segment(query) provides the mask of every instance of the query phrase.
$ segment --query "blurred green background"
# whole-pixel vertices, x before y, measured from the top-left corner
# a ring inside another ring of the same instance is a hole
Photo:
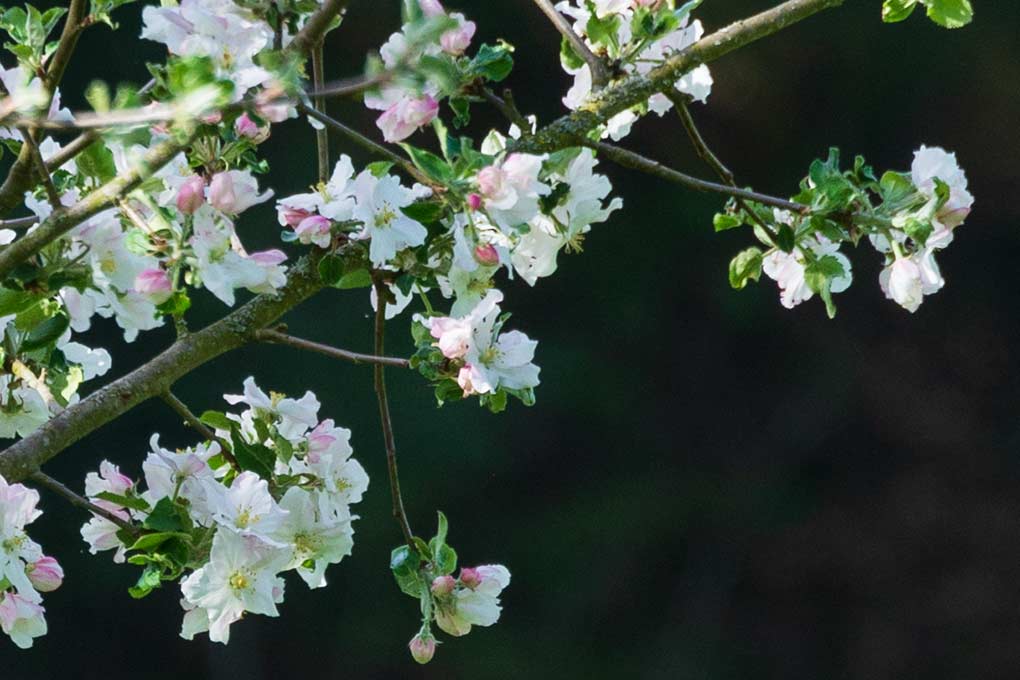
[[[787,312],[771,282],[737,293],[727,287],[726,264],[751,239],[747,232],[712,233],[711,217],[721,201],[604,165],[626,206],[588,237],[583,255],[562,258],[559,274],[531,289],[518,281],[504,286],[514,325],[538,340],[543,382],[536,407],[494,416],[467,402],[436,410],[429,388],[413,375],[391,372],[392,403],[406,500],[414,527],[425,534],[442,508],[463,564],[502,562],[514,573],[499,624],[441,646],[430,667],[414,666],[405,646],[418,627],[417,603],[398,592],[387,569],[389,551],[401,538],[392,520],[370,370],[283,348],[246,347],[181,381],[176,392],[197,411],[225,406],[220,398],[252,374],[263,387],[296,394],[312,388],[322,401],[322,415],[352,429],[355,453],[373,479],[356,525],[355,554],[328,572],[330,588],[311,592],[291,578],[281,619],[253,617],[233,627],[230,647],[179,640],[179,592],[169,587],[138,603],[125,594],[137,571],[88,554],[76,530],[84,518],[44,492],[44,514],[31,533],[67,568],[65,587],[45,598],[51,633],[27,653],[0,642],[0,678],[41,678],[603,678],[754,679],[1016,678],[1020,673],[1020,403],[1016,285],[1020,95],[1020,5],[978,0],[975,25],[949,33],[918,16],[903,25],[882,25],[879,0],[855,0],[711,65],[717,82],[708,106],[694,109],[705,136],[744,182],[772,194],[791,195],[809,163],[833,145],[863,155],[879,169],[906,169],[921,143],[957,150],[977,199],[976,209],[940,262],[949,285],[911,316],[881,296],[878,255],[865,246],[852,255],[856,286],[837,298],[840,315],[830,322],[817,299]],[[481,40],[507,39],[519,48],[510,81],[521,108],[546,122],[559,115],[569,80],[558,66],[558,37],[530,1],[450,1],[478,22]],[[165,406],[152,401],[65,451],[46,471],[76,486],[105,457],[137,476],[152,431],[170,447],[195,441]],[[139,7],[119,11],[123,33],[90,29],[66,78],[65,101],[76,107],[89,80],[145,82],[144,60],[160,58],[159,45],[137,42]],[[367,293],[327,291],[287,318],[293,333],[359,351],[371,347]],[[357,74],[365,54],[398,28],[398,1],[354,2],[346,24],[327,43],[328,78]],[[278,196],[298,192],[314,181],[313,136],[305,122],[277,126],[265,148]],[[627,144],[679,168],[705,176],[675,118],[644,119]],[[124,346],[113,323],[98,323],[85,342],[110,348],[119,376],[172,342],[168,328]],[[697,12],[709,31],[777,3],[770,0],[714,0]],[[247,213],[238,230],[251,247],[279,244],[273,210]],[[329,112],[364,131],[373,131],[372,117],[357,104],[331,102]],[[391,352],[410,352],[406,315],[390,325]],[[226,310],[202,294],[194,320],[211,320]],[[478,109],[472,129],[479,137],[502,120]],[[334,150],[369,161],[334,139]]]

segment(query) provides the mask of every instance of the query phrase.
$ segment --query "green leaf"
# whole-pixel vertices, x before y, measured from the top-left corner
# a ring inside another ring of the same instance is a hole
[[[778,232],[776,236],[776,245],[784,252],[789,253],[793,252],[795,245],[795,235],[791,226],[787,224],[783,223],[779,225]]]
[[[762,269],[763,259],[763,252],[758,247],[751,247],[735,256],[729,266],[729,280],[732,288],[739,290],[744,288],[749,280],[759,281]]]
[[[431,178],[443,183],[449,182],[453,176],[452,169],[446,161],[428,151],[418,148],[403,142],[400,146],[406,151],[414,164],[418,168]]]
[[[150,506],[147,502],[140,498],[124,496],[105,491],[96,495],[95,498],[109,502],[122,507],[148,512]]]
[[[242,471],[251,471],[264,479],[272,479],[276,459],[275,452],[261,444],[249,444],[242,438],[236,422],[231,429],[232,435],[233,453]]]
[[[736,216],[724,213],[717,213],[713,219],[713,225],[716,232],[721,232],[741,226],[745,222]]]
[[[425,224],[433,223],[439,221],[445,212],[444,204],[433,201],[419,201],[401,209],[406,216],[420,223]]]
[[[953,29],[960,28],[972,22],[974,13],[970,0],[923,0],[927,6],[927,15],[938,24],[946,28]]]
[[[224,413],[211,410],[206,410],[199,418],[200,422],[218,430],[229,431],[236,423],[228,419]]]
[[[344,274],[344,264],[342,258],[334,254],[328,254],[319,261],[318,270],[321,279],[324,284],[330,286],[334,286],[339,283]]]
[[[156,309],[160,314],[169,315],[176,317],[180,317],[190,308],[191,304],[190,298],[185,290],[179,290],[173,292],[170,298],[157,306]]]
[[[456,551],[450,546],[443,544],[434,551],[433,563],[436,571],[440,575],[446,575],[450,574],[456,570],[458,558]]]
[[[825,303],[829,318],[835,318],[836,308],[831,295],[831,284],[833,279],[843,277],[846,273],[841,262],[835,256],[827,255],[808,264],[805,268],[805,281],[811,290],[820,295]]]
[[[340,289],[352,289],[363,288],[372,286],[372,281],[370,272],[366,269],[358,269],[344,274],[337,283],[336,287]]]
[[[448,521],[443,512],[437,510],[437,515],[438,519],[437,524],[437,532],[433,540],[437,542],[437,544],[445,544],[448,532]]]
[[[396,581],[402,592],[412,597],[419,598],[425,586],[420,573],[421,558],[419,554],[406,545],[401,545],[393,550],[391,554],[390,567]]]
[[[0,316],[6,316],[23,312],[38,302],[41,298],[39,294],[22,291],[16,291],[4,288],[0,288]]]
[[[153,590],[160,586],[162,578],[162,569],[155,564],[150,563],[145,568],[135,586],[129,588],[128,592],[132,598],[139,599],[146,597]]]
[[[618,35],[621,21],[620,15],[612,14],[601,19],[593,12],[586,25],[586,32],[590,41],[596,45],[603,45],[613,55],[617,55],[619,51]]]
[[[508,77],[515,65],[512,57],[513,47],[505,42],[498,45],[482,44],[468,67],[470,73],[493,82],[499,82]]]
[[[170,539],[179,538],[189,539],[191,535],[181,532],[168,531],[166,532],[161,532],[146,534],[137,539],[128,549],[132,551],[143,551],[150,552],[153,548],[158,547]]]
[[[374,177],[381,178],[388,174],[395,164],[389,161],[377,161],[367,165],[366,168]]]
[[[882,7],[882,18],[885,23],[893,23],[902,21],[908,18],[917,7],[918,0],[885,0]]]
[[[915,188],[911,180],[906,174],[890,171],[882,175],[879,185],[884,203],[894,204],[904,200],[915,193]]]
[[[167,496],[158,501],[143,523],[143,527],[158,532],[180,532],[187,528],[182,521],[177,508],[172,501]]]
[[[582,68],[585,64],[584,60],[575,52],[569,40],[564,36],[561,40],[560,56],[562,65],[566,68],[572,71]]]
[[[102,140],[93,143],[80,153],[76,160],[78,169],[86,176],[96,179],[103,184],[116,176],[117,172],[112,153]]]
[[[42,348],[56,342],[69,326],[70,320],[67,316],[61,313],[54,316],[44,321],[33,329],[31,333],[21,342],[21,350],[28,352]]]

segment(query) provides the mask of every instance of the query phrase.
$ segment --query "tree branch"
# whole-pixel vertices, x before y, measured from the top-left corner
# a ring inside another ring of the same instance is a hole
[[[292,336],[275,329],[263,329],[256,332],[255,336],[258,340],[266,343],[283,345],[324,355],[333,358],[358,364],[378,364],[403,368],[408,368],[410,364],[407,359],[372,355],[349,351]]]
[[[385,366],[381,363],[376,363],[374,369],[374,381],[379,409],[388,469],[392,501],[392,514],[399,524],[407,545],[414,551],[413,533],[408,522],[401,494],[396,457],[395,441],[385,381]],[[389,292],[388,288],[379,278],[374,281],[378,300],[375,318],[375,336],[374,351],[379,357],[384,355],[386,296]]]
[[[577,141],[580,145],[592,148],[618,164],[700,191],[726,195],[801,213],[808,209],[808,206],[752,191],[699,179],[679,172],[629,150],[603,143],[583,139]]]
[[[316,130],[317,159],[318,167],[319,181],[323,183],[328,182],[330,175],[329,145],[328,132],[326,128]],[[314,87],[317,91],[322,89],[324,85],[323,45],[321,41],[312,49],[313,81]],[[325,111],[325,100],[321,95],[317,95],[314,101],[316,109]]]
[[[284,287],[273,293],[260,295],[214,324],[184,337],[144,365],[92,394],[51,419],[32,434],[0,452],[0,474],[12,482],[24,479],[63,450],[148,399],[163,394],[178,380],[212,359],[253,341],[255,331],[274,322],[287,311],[310,297],[324,286],[318,275],[316,257],[305,257],[288,274],[288,280]]]
[[[29,480],[47,489],[60,496],[74,506],[106,519],[120,528],[134,535],[139,534],[139,528],[110,511],[92,503],[87,499],[77,494],[60,482],[40,471],[37,471],[29,476]]]
[[[616,114],[643,102],[653,95],[671,89],[681,76],[701,64],[706,64],[823,11],[843,4],[844,0],[789,0],[781,5],[749,18],[734,23],[706,37],[670,58],[644,76],[635,75],[598,93],[581,109],[562,117],[530,137],[517,140],[510,144],[509,151],[533,153],[553,152],[576,144],[576,138],[605,123]]]
[[[557,11],[550,0],[534,0],[534,2],[561,34],[570,44],[574,52],[585,61],[591,72],[593,89],[597,90],[605,86],[610,80],[609,70],[603,60],[592,52],[582,38],[575,33],[568,20]]]
[[[349,0],[325,0],[320,9],[310,17],[303,28],[293,39],[289,46],[290,49],[308,53],[313,49],[315,45],[321,42],[333,21],[337,17],[344,11],[349,3]]]

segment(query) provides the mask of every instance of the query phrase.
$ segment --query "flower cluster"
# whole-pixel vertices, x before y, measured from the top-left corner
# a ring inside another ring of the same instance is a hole
[[[86,478],[86,493],[92,502],[138,528],[134,532],[96,515],[81,530],[92,552],[115,550],[114,560],[145,567],[131,595],[142,598],[163,581],[181,581],[184,622],[181,634],[188,640],[205,631],[213,641],[228,643],[231,625],[247,612],[276,617],[285,590],[281,573],[294,570],[311,589],[326,586],[325,569],[351,553],[354,540],[350,505],[359,502],[369,483],[365,471],[351,455],[350,431],[318,418],[319,403],[311,392],[296,400],[276,393],[266,394],[249,378],[245,383],[243,395],[225,395],[229,404],[244,404],[248,408],[239,414],[205,413],[202,419],[215,430],[215,441],[173,452],[160,446],[158,434],[152,437],[151,451],[143,464],[145,489],[107,462]]]
[[[434,657],[436,640],[432,632],[433,623],[449,635],[460,637],[468,634],[474,626],[488,627],[496,623],[501,615],[500,594],[511,582],[510,570],[501,565],[486,565],[470,568],[462,568],[456,578],[452,575],[457,569],[458,556],[455,550],[447,544],[448,522],[444,514],[439,511],[437,534],[426,543],[423,539],[414,538],[413,545],[404,545],[394,549],[391,556],[391,569],[398,585],[404,593],[419,600],[423,620],[420,630],[409,643],[410,654],[418,663],[426,664]]]
[[[573,19],[573,29],[596,55],[614,63],[617,77],[647,74],[667,59],[698,41],[705,30],[698,19],[690,23],[690,12],[699,2],[687,2],[677,10],[674,0],[565,0],[556,5],[556,9]],[[561,57],[563,68],[574,77],[574,83],[562,101],[569,109],[577,110],[583,107],[593,92],[593,75],[588,64],[565,42]],[[662,116],[674,107],[673,100],[659,92],[642,104],[623,111],[609,120],[602,135],[617,141],[627,136],[632,126],[641,116],[650,111]],[[704,63],[679,77],[674,88],[690,100],[705,103],[711,92],[713,81],[709,68]]]
[[[768,211],[740,206],[732,201],[729,213],[716,215],[716,230],[726,230],[745,223],[754,226],[756,235],[769,249],[749,248],[738,255],[730,264],[730,282],[736,288],[743,288],[748,280],[758,280],[762,272],[778,283],[781,305],[790,309],[818,294],[823,298],[831,316],[835,311],[832,294],[845,291],[852,283],[852,265],[839,248],[844,243],[858,244],[864,236],[885,259],[879,282],[884,295],[912,313],[917,310],[925,297],[939,291],[945,284],[934,255],[952,242],[954,230],[964,222],[975,202],[967,187],[967,180],[954,155],[939,148],[923,147],[916,152],[910,173],[887,172],[879,179],[861,157],[856,159],[853,170],[840,170],[838,152],[834,149],[826,161],[816,160],[794,201],[805,208],[799,213],[776,209]]]
[[[44,555],[40,546],[26,534],[25,528],[42,514],[36,507],[39,500],[38,493],[20,484],[10,484],[0,475],[0,628],[20,649],[32,648],[34,638],[47,634],[47,626],[41,593],[48,593],[60,587],[64,576],[62,568],[54,558]]]

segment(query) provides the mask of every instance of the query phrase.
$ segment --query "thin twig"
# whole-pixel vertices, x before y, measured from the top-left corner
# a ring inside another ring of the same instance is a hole
[[[196,416],[189,409],[184,403],[171,392],[167,390],[159,396],[183,419],[185,423],[195,430],[205,439],[219,445],[223,456],[235,469],[239,468],[237,461],[232,452],[229,444],[217,435]]]
[[[534,0],[535,3],[562,35],[570,44],[575,53],[585,61],[591,72],[593,90],[598,90],[605,86],[610,80],[609,71],[604,62],[592,52],[582,38],[575,33],[567,19],[555,9],[550,0]]]
[[[407,518],[401,494],[398,473],[394,435],[385,382],[385,366],[381,362],[374,365],[374,380],[379,409],[386,454],[392,500],[392,512],[400,527],[407,545],[414,551],[413,533]],[[378,300],[375,318],[374,351],[379,357],[384,355],[386,296],[389,292],[388,288],[378,277],[374,282]]]
[[[26,217],[7,219],[9,220],[0,220],[0,229],[11,229],[16,230],[25,229],[37,223],[40,219],[36,216],[26,216]]]
[[[49,172],[53,172],[81,153],[100,138],[99,132],[93,130],[89,130],[81,134],[66,145],[46,161],[46,167]]]
[[[277,330],[269,329],[263,329],[256,332],[255,338],[263,342],[288,346],[299,349],[317,353],[333,358],[351,362],[357,364],[377,364],[402,368],[407,368],[410,364],[407,359],[372,355],[345,350],[292,336]]]
[[[23,139],[24,143],[28,146],[34,166],[39,174],[40,180],[44,187],[50,205],[55,209],[61,208],[60,195],[53,183],[52,179],[48,171],[46,163],[41,154],[32,132],[26,128],[20,128],[19,131]]]
[[[423,184],[434,185],[433,180],[419,170],[409,161],[390,149],[372,140],[346,125],[322,112],[303,104],[299,104],[298,109],[303,113],[337,130],[369,152],[383,157],[399,166],[412,177]]]
[[[592,148],[620,165],[644,172],[690,188],[699,191],[721,194],[749,200],[754,202],[777,207],[799,213],[803,213],[808,210],[808,206],[771,196],[748,190],[699,179],[679,172],[629,150],[584,138],[576,140],[578,144]]]
[[[498,110],[510,122],[519,128],[522,135],[530,135],[532,132],[531,125],[523,114],[517,109],[509,95],[509,89],[504,94],[506,98],[502,98],[490,89],[486,87],[481,88],[482,96]]]
[[[734,174],[718,157],[710,148],[698,129],[689,108],[690,97],[674,87],[664,92],[665,96],[673,103],[684,128],[697,154],[716,174],[722,182],[734,188],[738,187]],[[772,231],[765,221],[751,208],[743,198],[735,197],[737,204],[763,231],[772,241]]]
[[[330,173],[329,145],[328,130],[324,127],[316,131],[316,140],[319,181],[324,183],[329,179]],[[312,49],[313,83],[316,91],[320,91],[324,85],[323,43],[321,41]],[[325,110],[325,98],[320,94],[315,97],[315,108],[321,111]]]
[[[76,507],[92,513],[109,521],[125,531],[135,535],[139,534],[139,529],[129,521],[122,518],[110,511],[92,503],[86,498],[77,494],[57,480],[40,471],[36,471],[28,478],[33,482],[57,494]]]

